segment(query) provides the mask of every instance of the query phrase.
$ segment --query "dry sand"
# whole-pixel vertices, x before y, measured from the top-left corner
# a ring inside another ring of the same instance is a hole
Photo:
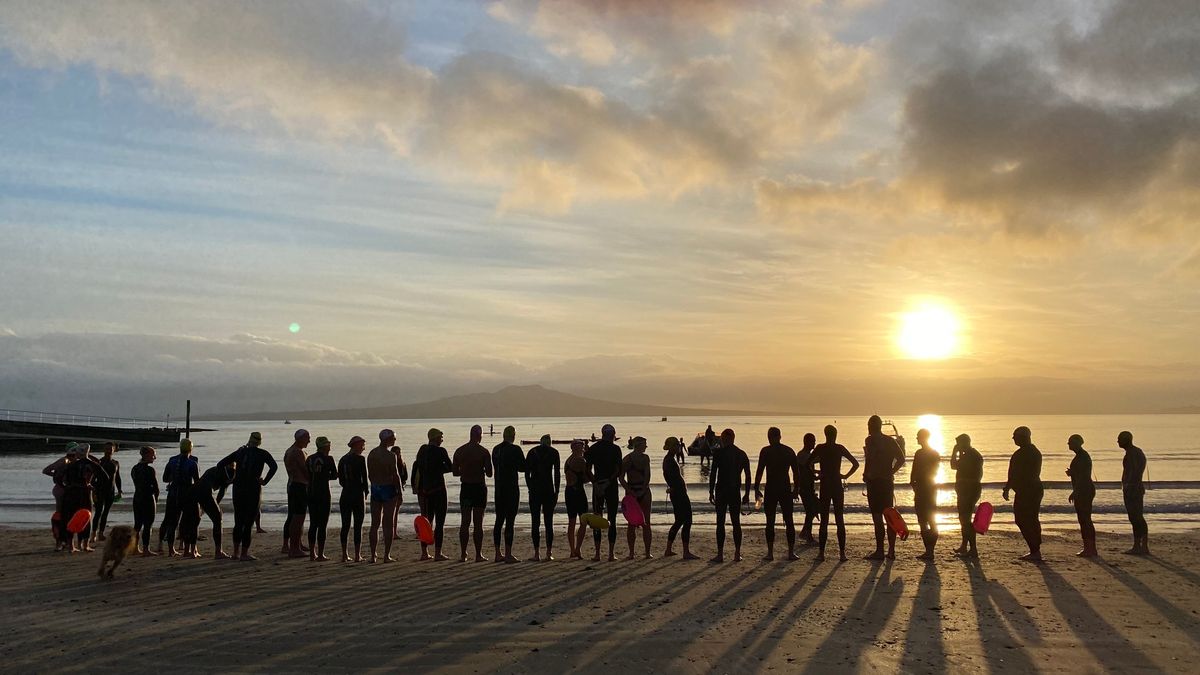
[[[258,536],[259,563],[134,557],[111,582],[97,579],[98,554],[54,554],[47,533],[0,528],[4,544],[0,574],[0,670],[11,672],[60,670],[307,671],[379,671],[542,672],[624,670],[628,672],[875,671],[885,672],[1200,671],[1200,535],[1189,534],[1154,537],[1154,558],[1121,556],[1126,539],[1101,535],[1102,560],[1076,560],[1074,537],[1048,538],[1046,565],[1014,562],[1022,547],[1013,533],[994,533],[982,538],[983,561],[969,565],[950,555],[956,535],[945,536],[935,565],[917,562],[918,542],[903,543],[899,561],[875,565],[858,559],[869,545],[869,533],[851,531],[851,562],[814,564],[815,548],[805,548],[799,562],[762,562],[762,531],[747,531],[746,562],[717,565],[668,559],[628,562],[416,563],[417,545],[408,537],[399,548],[402,562],[377,565],[285,560],[277,553],[278,534]],[[693,532],[698,553],[713,553],[713,531],[706,527]],[[519,553],[528,555],[528,533],[518,533]],[[656,555],[665,536],[656,532]]]

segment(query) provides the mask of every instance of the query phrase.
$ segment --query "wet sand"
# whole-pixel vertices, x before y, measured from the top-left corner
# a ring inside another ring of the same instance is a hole
[[[769,670],[814,672],[1047,672],[1148,671],[1195,672],[1200,662],[1200,533],[1152,537],[1153,558],[1121,556],[1127,538],[1101,534],[1102,560],[1079,560],[1075,538],[1054,536],[1046,541],[1047,564],[1037,566],[1013,560],[1023,550],[1016,534],[994,532],[980,539],[984,557],[973,565],[952,556],[956,535],[945,536],[935,565],[918,562],[919,542],[905,542],[895,563],[872,564],[858,558],[869,549],[868,534],[851,531],[850,562],[814,564],[815,548],[803,548],[800,562],[763,562],[762,529],[747,532],[745,562],[717,565],[668,559],[628,562],[416,563],[418,548],[410,536],[397,549],[401,562],[375,565],[283,559],[277,532],[257,537],[258,563],[134,557],[109,582],[97,579],[98,554],[55,554],[43,531],[0,529],[4,544],[0,572],[0,657],[5,671],[88,670],[283,671],[542,672],[627,670],[631,672],[745,672]],[[694,549],[708,557],[715,549],[711,527],[694,531]],[[517,555],[529,555],[528,533],[519,531]],[[666,535],[656,531],[655,555],[660,555]],[[457,557],[457,529],[448,551]],[[491,556],[488,528],[484,554]],[[616,549],[625,552],[623,532]]]

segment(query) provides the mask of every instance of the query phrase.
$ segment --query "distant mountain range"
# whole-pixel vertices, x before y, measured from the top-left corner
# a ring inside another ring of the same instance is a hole
[[[496,392],[459,395],[422,403],[364,408],[297,411],[276,411],[204,416],[206,420],[240,421],[285,419],[294,420],[366,419],[432,419],[465,418],[488,419],[539,417],[716,416],[751,416],[780,414],[751,411],[677,407],[615,402],[583,397],[548,389],[538,385],[508,387]]]

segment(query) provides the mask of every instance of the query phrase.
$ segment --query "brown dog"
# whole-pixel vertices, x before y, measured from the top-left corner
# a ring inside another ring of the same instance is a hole
[[[101,578],[113,578],[115,570],[128,554],[134,550],[136,543],[134,529],[129,526],[122,525],[112,527],[105,542],[102,558],[98,573]],[[106,572],[105,567],[112,560],[112,566]]]

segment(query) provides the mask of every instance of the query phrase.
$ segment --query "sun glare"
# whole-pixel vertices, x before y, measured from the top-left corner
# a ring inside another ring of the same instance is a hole
[[[900,330],[896,338],[899,349],[908,358],[926,360],[945,359],[955,355],[958,351],[960,322],[953,312],[944,306],[935,304],[925,304],[902,315]]]

